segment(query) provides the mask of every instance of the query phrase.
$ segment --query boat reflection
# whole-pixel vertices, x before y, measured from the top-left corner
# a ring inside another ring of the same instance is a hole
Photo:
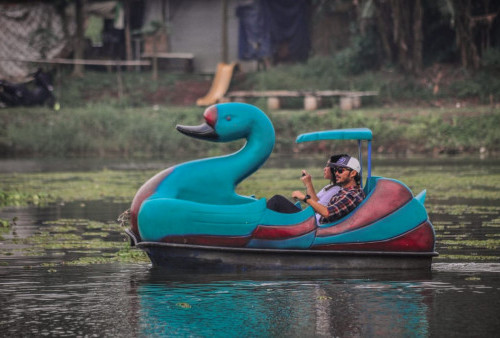
[[[428,320],[433,294],[421,286],[431,279],[430,273],[422,272],[399,274],[380,273],[369,275],[355,272],[330,274],[329,272],[236,274],[226,275],[168,275],[163,271],[153,269],[148,277],[135,285],[138,301],[138,331],[145,336],[294,336],[427,336],[429,327]]]

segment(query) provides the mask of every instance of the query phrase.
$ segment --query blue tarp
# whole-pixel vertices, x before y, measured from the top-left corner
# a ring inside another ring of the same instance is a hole
[[[256,0],[248,4],[238,6],[237,11],[237,15],[239,18],[239,58],[242,60],[261,60],[265,58],[277,58],[289,61],[302,61],[307,59],[310,47],[310,42],[308,25],[309,11],[309,0]],[[279,49],[286,44],[286,48],[281,48],[281,52],[277,56]]]

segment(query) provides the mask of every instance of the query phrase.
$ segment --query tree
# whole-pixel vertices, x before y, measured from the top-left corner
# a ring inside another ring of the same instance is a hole
[[[492,27],[500,9],[497,1],[493,3],[488,0],[475,1],[469,0],[445,0],[450,11],[451,21],[455,29],[456,35],[456,44],[459,49],[461,62],[464,68],[471,68],[475,69],[479,68],[481,57],[487,49],[492,47],[491,37]]]
[[[419,73],[422,68],[422,58],[423,38],[422,25],[423,15],[422,0],[407,1],[393,0],[371,0],[375,8],[375,12],[377,25],[386,58],[391,62],[400,66],[403,70],[414,73]]]

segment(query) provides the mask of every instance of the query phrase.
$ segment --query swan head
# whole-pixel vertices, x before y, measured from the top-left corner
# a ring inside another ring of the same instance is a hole
[[[247,138],[252,134],[257,133],[269,137],[271,136],[274,143],[274,129],[270,120],[260,109],[252,105],[243,103],[223,103],[210,106],[205,111],[203,115],[205,120],[203,124],[196,126],[191,126],[177,125],[176,129],[187,136],[217,142],[228,142],[243,138]]]

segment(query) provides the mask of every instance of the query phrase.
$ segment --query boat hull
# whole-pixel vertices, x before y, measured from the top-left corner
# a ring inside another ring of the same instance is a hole
[[[211,271],[228,272],[266,270],[377,270],[381,269],[402,270],[430,270],[433,257],[438,255],[434,252],[385,252],[351,251],[331,251],[292,249],[263,249],[192,245],[157,242],[144,242],[134,243],[133,233],[128,233],[136,247],[146,252],[154,267],[162,267],[174,271]]]

